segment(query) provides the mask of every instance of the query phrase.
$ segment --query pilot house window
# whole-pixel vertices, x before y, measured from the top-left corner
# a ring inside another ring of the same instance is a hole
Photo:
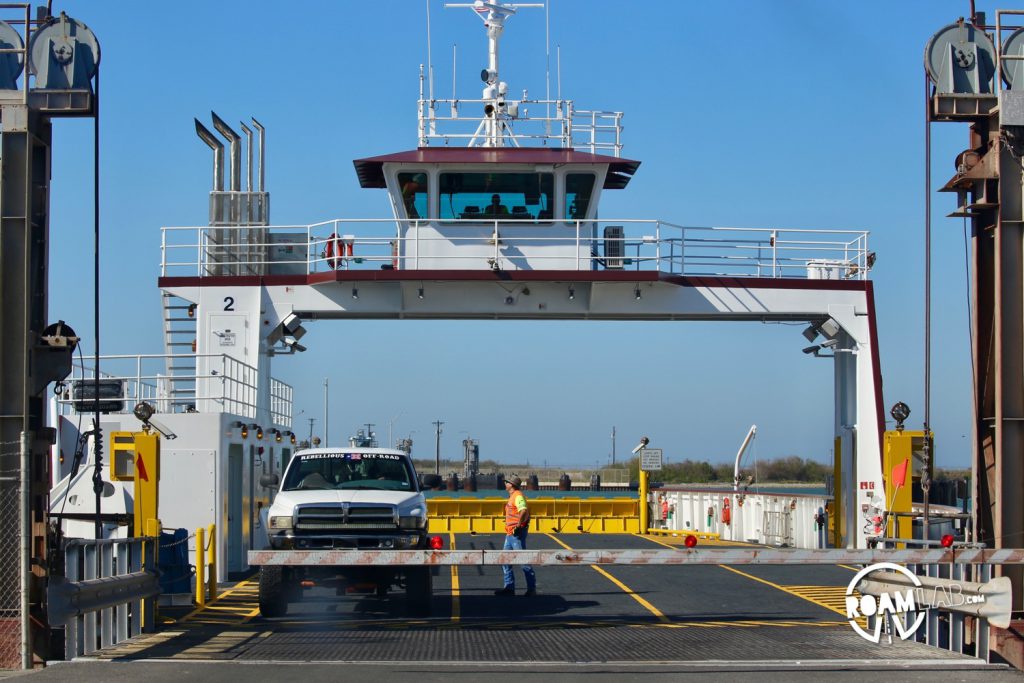
[[[551,221],[553,216],[554,178],[552,173],[458,173],[440,174],[440,220],[463,219],[492,220],[496,218],[516,220]]]
[[[566,177],[565,218],[569,220],[583,220],[587,215],[595,181],[595,175],[588,173],[568,173]]]
[[[401,193],[402,201],[407,218],[412,219],[426,218],[428,214],[428,181],[426,172],[410,173],[398,173],[398,182]]]

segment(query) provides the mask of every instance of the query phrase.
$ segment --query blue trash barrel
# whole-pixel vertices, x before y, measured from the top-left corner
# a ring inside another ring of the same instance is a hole
[[[166,594],[175,593],[191,593],[191,568],[188,561],[188,533],[186,529],[176,529],[171,531],[166,530],[161,533],[158,565],[161,573],[159,580],[161,592]]]

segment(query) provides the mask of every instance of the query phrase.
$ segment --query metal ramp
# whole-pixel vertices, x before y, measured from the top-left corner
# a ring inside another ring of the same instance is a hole
[[[983,660],[908,640],[877,644],[862,639],[847,624],[842,595],[854,571],[846,566],[672,566],[538,567],[539,596],[496,597],[492,591],[501,580],[499,567],[439,567],[434,579],[433,618],[405,618],[403,595],[381,600],[372,595],[337,596],[327,588],[314,588],[282,618],[259,618],[254,581],[243,581],[223,593],[221,599],[165,625],[164,629],[99,652],[95,658],[108,661],[196,660],[269,663],[274,662],[420,663],[453,666],[489,663],[552,665],[617,664],[682,664],[702,667],[728,666],[759,670],[792,666],[833,669],[993,670]],[[535,549],[598,550],[608,548],[656,549],[675,545],[638,535],[536,534],[529,537]],[[500,534],[449,534],[445,545],[462,551],[501,548]]]

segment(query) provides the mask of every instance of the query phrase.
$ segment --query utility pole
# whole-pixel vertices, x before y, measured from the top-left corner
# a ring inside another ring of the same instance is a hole
[[[328,421],[329,409],[328,402],[329,398],[328,387],[328,379],[324,378],[324,422],[323,420],[324,427],[324,444],[326,447],[329,443],[329,434]]]
[[[611,436],[612,444],[611,459],[611,463],[613,467],[616,463],[616,428],[617,427],[613,426]]]
[[[367,444],[375,445],[375,440],[374,433],[372,429],[375,425],[374,423],[365,423],[367,428],[366,433]]]
[[[310,424],[309,435],[309,439],[310,443],[312,443],[313,433],[313,429],[316,418],[312,417],[311,417],[309,418],[308,419]]]
[[[440,436],[442,432],[442,427],[445,423],[440,420],[433,422],[436,430],[435,449],[435,474],[440,475]]]

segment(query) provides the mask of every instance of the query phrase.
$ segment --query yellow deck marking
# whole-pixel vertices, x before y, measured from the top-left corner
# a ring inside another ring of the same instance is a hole
[[[598,572],[621,589],[628,595],[657,617],[661,622],[670,623],[670,621],[664,614],[645,599],[637,594],[630,588],[599,566],[591,565],[591,568]],[[558,538],[551,534],[545,534],[550,538],[563,547],[568,550],[574,550]]]
[[[198,607],[178,620],[178,623],[192,620],[196,618],[203,612],[207,610],[216,610],[233,609],[229,607],[218,605],[224,599],[237,593],[247,593],[251,596],[255,595],[258,590],[258,586],[247,579],[240,582],[233,587],[219,594],[215,600],[202,607]]]
[[[458,566],[453,564],[451,567],[451,582],[452,604],[452,615],[451,622],[458,623],[461,617],[460,607]],[[456,546],[456,536],[454,532],[450,532],[450,549],[455,550]]]
[[[791,585],[787,587],[807,599],[813,599],[819,602],[819,604],[826,604],[835,611],[846,616],[846,587],[838,586],[813,586]],[[866,617],[862,622],[866,627]]]
[[[645,536],[639,536],[639,537],[662,546],[673,549],[678,549],[679,546],[664,542],[657,539]]]
[[[821,600],[788,587],[780,585],[726,565],[718,565],[722,568],[750,579],[772,587],[791,595],[818,605],[833,612],[846,616],[845,609],[838,609],[834,604],[830,604]]]

